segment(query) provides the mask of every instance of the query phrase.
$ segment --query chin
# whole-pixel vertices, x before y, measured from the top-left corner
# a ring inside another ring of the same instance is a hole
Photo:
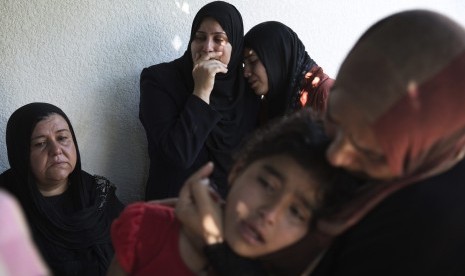
[[[242,245],[234,242],[229,244],[232,250],[238,255],[242,257],[249,258],[253,258],[257,257],[253,252],[249,252],[251,251],[244,245]]]

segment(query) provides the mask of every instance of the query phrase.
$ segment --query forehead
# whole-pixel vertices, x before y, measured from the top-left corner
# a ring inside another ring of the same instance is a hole
[[[256,52],[254,51],[253,50],[253,49],[248,47],[244,47],[243,53],[244,57],[244,58],[248,58],[253,56],[257,56]]]
[[[351,95],[350,91],[347,91],[345,87],[337,86],[337,82],[335,86],[330,92],[327,104],[327,118],[334,123],[344,128],[352,129],[353,128],[364,128],[371,124],[370,123],[366,115],[362,109]]]
[[[224,29],[222,27],[218,21],[211,17],[207,17],[203,19],[197,30],[197,32],[216,33],[220,32],[221,33],[225,33]]]
[[[53,130],[55,131],[64,129],[69,130],[69,128],[68,124],[64,118],[60,115],[56,114],[51,114],[38,122],[35,127],[33,133],[34,133],[42,131]]]
[[[318,186],[316,180],[310,175],[312,174],[291,157],[284,155],[279,155],[277,156],[273,156],[261,159],[256,162],[256,169],[279,179],[285,188],[283,191],[298,195],[309,200],[313,200],[315,189]]]

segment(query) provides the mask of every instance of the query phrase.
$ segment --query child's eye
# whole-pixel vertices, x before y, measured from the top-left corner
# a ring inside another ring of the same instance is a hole
[[[300,221],[305,222],[307,221],[307,219],[304,213],[298,206],[293,205],[291,206],[290,207],[290,211],[291,215]]]
[[[273,185],[266,179],[264,178],[259,176],[258,179],[258,181],[262,187],[266,189],[268,191],[273,191],[274,189]]]

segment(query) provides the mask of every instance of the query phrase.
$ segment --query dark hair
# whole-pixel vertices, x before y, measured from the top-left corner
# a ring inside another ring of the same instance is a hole
[[[321,124],[315,121],[314,113],[308,107],[291,114],[272,120],[266,125],[255,132],[247,141],[235,157],[235,165],[238,172],[242,171],[253,162],[267,157],[279,155],[284,155],[292,158],[309,173],[311,177],[315,179],[319,186],[317,189],[317,200],[312,223],[313,224],[318,217],[329,215],[334,212],[343,201],[348,199],[353,191],[359,186],[359,182],[341,169],[331,166],[326,158],[326,151],[329,145],[330,140],[326,135]]]

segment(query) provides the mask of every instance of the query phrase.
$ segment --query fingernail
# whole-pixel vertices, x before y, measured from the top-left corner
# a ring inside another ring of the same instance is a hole
[[[201,179],[200,182],[199,180],[200,184],[207,186],[209,185],[209,179],[207,178],[203,178],[205,179]]]

